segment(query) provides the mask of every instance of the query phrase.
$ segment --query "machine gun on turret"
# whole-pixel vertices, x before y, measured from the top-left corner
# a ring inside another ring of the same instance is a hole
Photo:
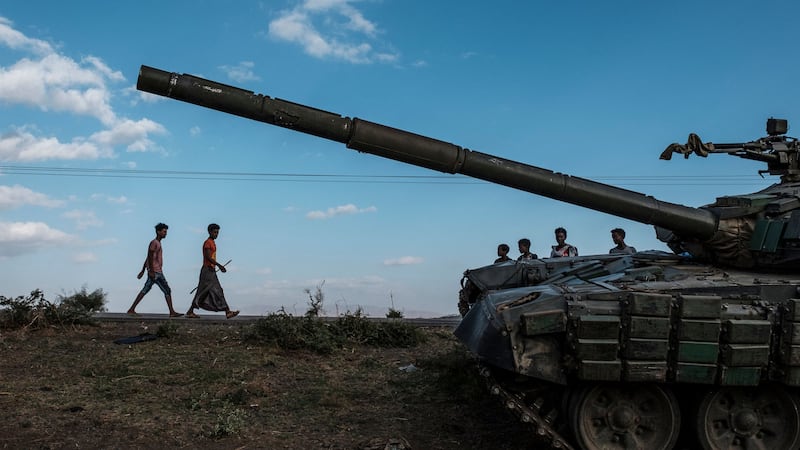
[[[759,174],[780,175],[782,182],[791,182],[800,181],[800,163],[798,156],[800,149],[800,144],[796,138],[786,136],[788,129],[788,121],[784,119],[768,118],[766,125],[767,136],[750,142],[742,143],[703,143],[699,136],[694,133],[690,134],[686,144],[673,143],[667,147],[661,155],[659,159],[670,160],[673,153],[680,153],[686,158],[693,153],[704,158],[713,153],[724,153],[746,159],[767,162],[768,170],[759,170]]]

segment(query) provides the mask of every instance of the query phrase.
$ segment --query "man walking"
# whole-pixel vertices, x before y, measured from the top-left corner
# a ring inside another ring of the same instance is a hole
[[[131,315],[135,315],[137,306],[143,298],[150,290],[155,283],[164,294],[169,311],[169,317],[179,317],[183,315],[176,312],[173,307],[171,295],[171,290],[163,273],[163,260],[161,240],[166,237],[169,226],[163,223],[158,223],[155,227],[156,237],[151,241],[149,245],[146,259],[141,270],[137,276],[137,279],[141,279],[147,269],[147,279],[144,286],[135,299],[127,313]]]
[[[204,243],[202,248],[203,254],[203,263],[195,296],[189,309],[185,316],[189,318],[198,318],[199,316],[193,312],[195,308],[199,308],[210,311],[225,311],[226,318],[230,319],[238,315],[239,311],[234,311],[230,310],[225,298],[223,290],[219,282],[216,272],[217,268],[223,273],[227,272],[225,266],[219,263],[216,258],[216,245],[215,241],[219,234],[220,226],[214,223],[208,225],[207,229],[209,236]]]

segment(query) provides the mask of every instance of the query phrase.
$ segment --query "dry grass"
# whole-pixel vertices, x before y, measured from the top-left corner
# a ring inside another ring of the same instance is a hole
[[[339,347],[329,354],[277,348],[242,338],[249,331],[241,325],[172,325],[160,328],[161,339],[130,345],[115,345],[112,340],[144,332],[140,324],[104,324],[64,329],[5,331],[0,335],[0,448],[88,448],[357,449],[525,449],[531,435],[481,388],[467,355],[449,330],[425,329],[426,342],[411,348],[380,348],[358,345]],[[417,371],[399,370],[412,363]],[[150,333],[160,327],[150,324]]]

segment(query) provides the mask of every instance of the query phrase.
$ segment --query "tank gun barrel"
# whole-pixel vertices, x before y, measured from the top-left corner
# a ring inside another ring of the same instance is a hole
[[[457,173],[574,204],[628,219],[669,229],[679,235],[704,239],[711,237],[717,229],[717,217],[710,211],[657,200],[651,196],[564,174],[460,147],[454,144],[356,118],[344,117],[338,114],[260,94],[186,74],[173,73],[142,65],[137,82],[137,89],[274,125],[310,134],[345,144],[347,148],[451,174]]]

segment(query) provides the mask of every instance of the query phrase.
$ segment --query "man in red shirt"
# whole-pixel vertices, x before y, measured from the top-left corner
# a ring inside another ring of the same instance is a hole
[[[189,318],[198,318],[199,316],[193,312],[196,307],[210,311],[225,311],[227,319],[235,317],[240,312],[230,310],[225,298],[223,290],[219,282],[216,272],[217,268],[224,273],[227,271],[224,265],[217,262],[216,255],[216,245],[215,241],[219,234],[220,226],[212,222],[207,228],[209,236],[204,243],[202,248],[203,252],[203,263],[196,293],[191,305],[185,316]]]
[[[166,237],[169,226],[163,223],[158,223],[155,227],[156,237],[149,243],[147,256],[142,269],[137,276],[137,279],[141,279],[147,269],[148,276],[144,286],[135,299],[132,305],[126,313],[133,315],[136,314],[135,309],[142,299],[150,290],[155,283],[164,294],[169,311],[170,317],[179,317],[183,315],[176,312],[173,307],[171,295],[171,290],[163,273],[163,260],[161,240]]]

